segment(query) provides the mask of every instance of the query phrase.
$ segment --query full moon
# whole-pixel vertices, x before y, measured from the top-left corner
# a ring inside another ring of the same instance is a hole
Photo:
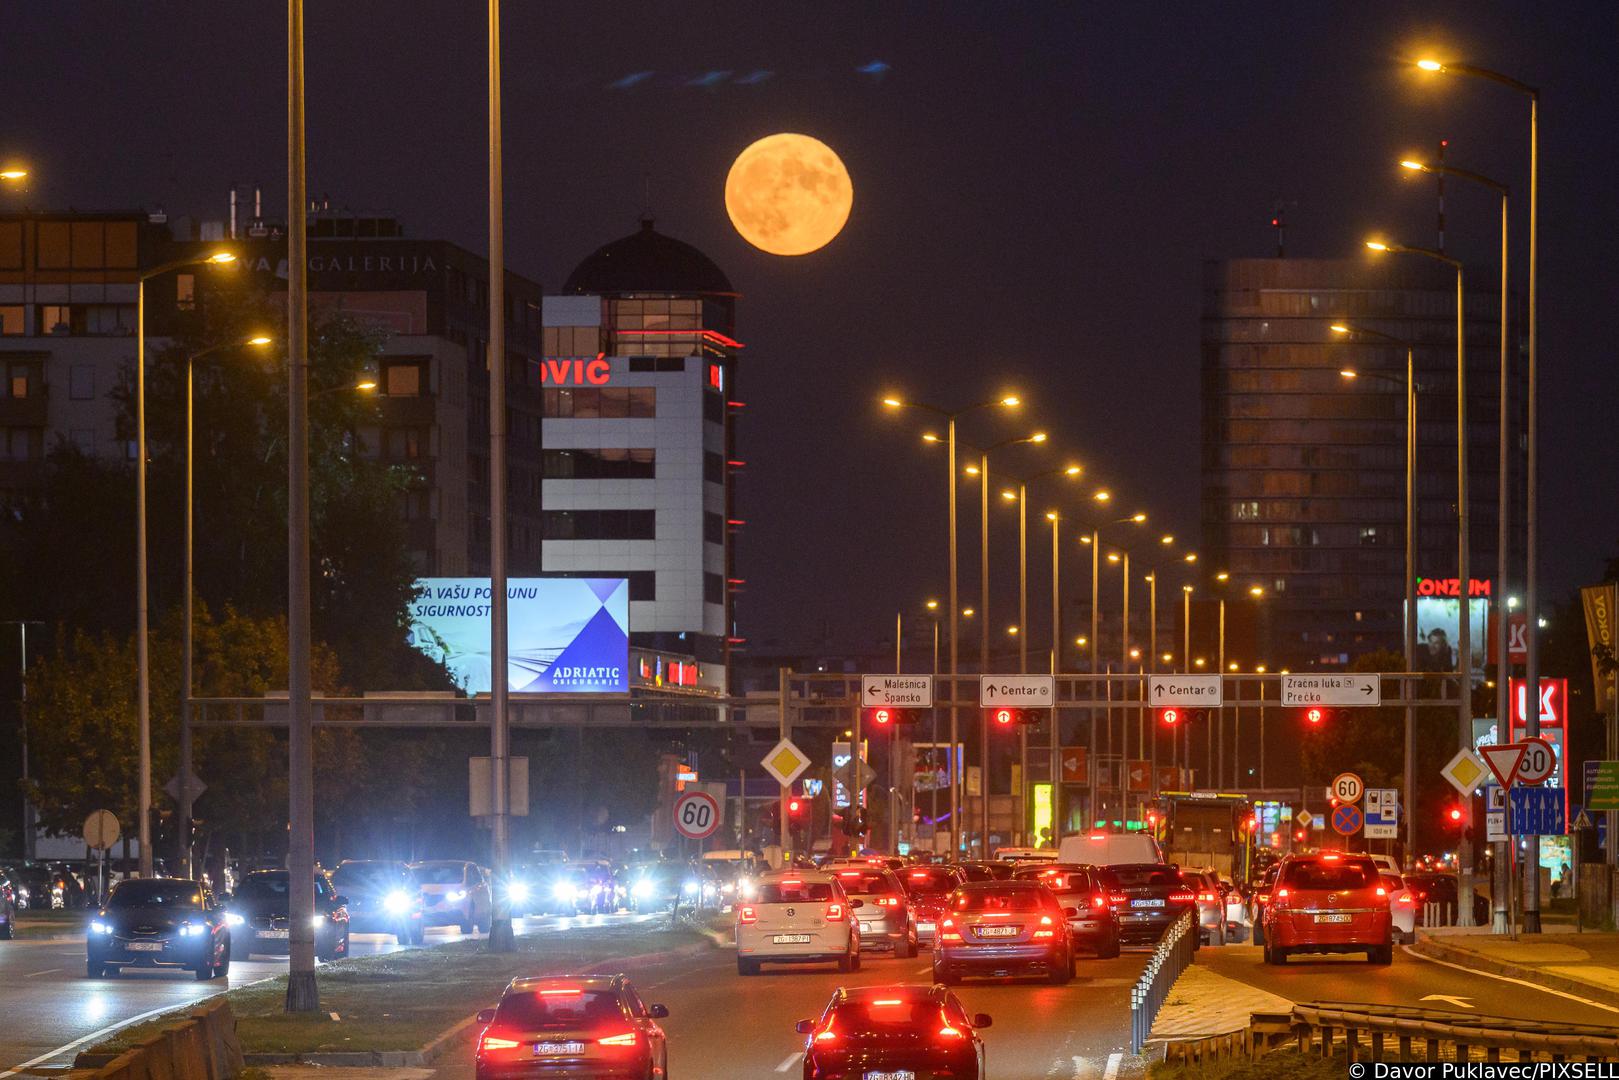
[[[736,158],[728,174],[724,191],[727,213],[741,237],[767,253],[788,256],[803,255],[824,247],[842,231],[852,209],[852,182],[843,163],[832,149],[812,136],[782,132],[759,140],[746,147]]]

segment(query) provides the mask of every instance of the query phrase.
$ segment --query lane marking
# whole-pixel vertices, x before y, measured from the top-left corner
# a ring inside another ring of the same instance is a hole
[[[1614,1014],[1619,1014],[1619,1007],[1581,997],[1577,995],[1520,979],[1471,968],[1451,962],[1430,957],[1414,951],[1411,946],[1401,946],[1402,950],[1411,956],[1423,961],[1484,977],[1529,988]],[[4,1080],[4,1076],[0,1074],[0,1080]]]
[[[775,1072],[780,1073],[787,1073],[803,1056],[803,1052],[797,1052],[787,1057],[781,1064],[776,1067]]]
[[[5,1080],[38,1065],[77,1049],[84,1045],[98,1040],[125,1027],[186,1006],[172,1003],[139,1014],[133,1017],[115,1023],[0,1073],[0,1080]]]
[[[933,971],[931,964],[915,970],[915,974],[919,974],[924,975],[929,974]]]
[[[23,977],[31,978],[47,974],[55,973],[65,970],[60,968],[53,968],[51,969],[46,969],[27,974]]]
[[[1122,1059],[1122,1052],[1114,1052],[1109,1055],[1103,1076],[1103,1080],[1116,1080]],[[5,1080],[1,1076],[0,1080]]]

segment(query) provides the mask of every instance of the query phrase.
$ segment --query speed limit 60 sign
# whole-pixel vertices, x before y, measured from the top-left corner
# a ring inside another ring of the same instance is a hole
[[[1527,785],[1540,785],[1551,777],[1557,768],[1557,759],[1551,744],[1545,739],[1538,737],[1523,739],[1524,752],[1517,769],[1517,780]]]
[[[1360,776],[1351,772],[1344,772],[1335,778],[1329,788],[1329,796],[1341,803],[1357,803],[1361,798],[1364,788],[1363,782]]]
[[[720,808],[714,797],[703,791],[687,791],[677,798],[674,808],[674,827],[681,836],[693,840],[703,840],[710,836],[719,828],[721,821]]]

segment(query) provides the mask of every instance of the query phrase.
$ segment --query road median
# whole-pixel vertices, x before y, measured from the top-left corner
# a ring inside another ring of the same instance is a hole
[[[1619,1007],[1619,935],[1608,933],[1522,935],[1515,939],[1483,934],[1433,934],[1419,931],[1417,943],[1408,948],[1419,956],[1489,974],[1515,979],[1609,1006]]]
[[[458,942],[336,962],[319,967],[320,1013],[289,1015],[282,1012],[287,980],[283,975],[226,992],[249,1065],[292,1064],[417,1066],[431,1062],[470,1032],[475,1011],[494,1004],[510,978],[528,975],[611,972],[632,960],[639,964],[666,962],[713,949],[713,943],[685,922],[673,926],[578,927],[562,932],[519,936],[515,954],[486,953],[484,940]],[[97,1064],[135,1044],[171,1020],[167,1015],[123,1030],[81,1055],[80,1065]]]

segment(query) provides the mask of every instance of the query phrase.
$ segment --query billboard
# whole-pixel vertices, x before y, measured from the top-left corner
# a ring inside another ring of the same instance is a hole
[[[1458,668],[1456,651],[1460,628],[1460,599],[1420,595],[1416,602],[1417,649],[1416,670],[1432,672],[1453,672]],[[1474,597],[1469,604],[1470,654],[1474,685],[1481,684],[1484,679],[1488,641],[1487,630],[1489,600]]]
[[[507,685],[510,692],[569,694],[629,692],[628,636],[629,604],[626,578],[509,578],[508,583],[508,648]],[[410,640],[414,647],[447,667],[458,687],[467,695],[491,692],[490,580],[486,578],[422,578],[416,582],[420,594],[411,604]]]

